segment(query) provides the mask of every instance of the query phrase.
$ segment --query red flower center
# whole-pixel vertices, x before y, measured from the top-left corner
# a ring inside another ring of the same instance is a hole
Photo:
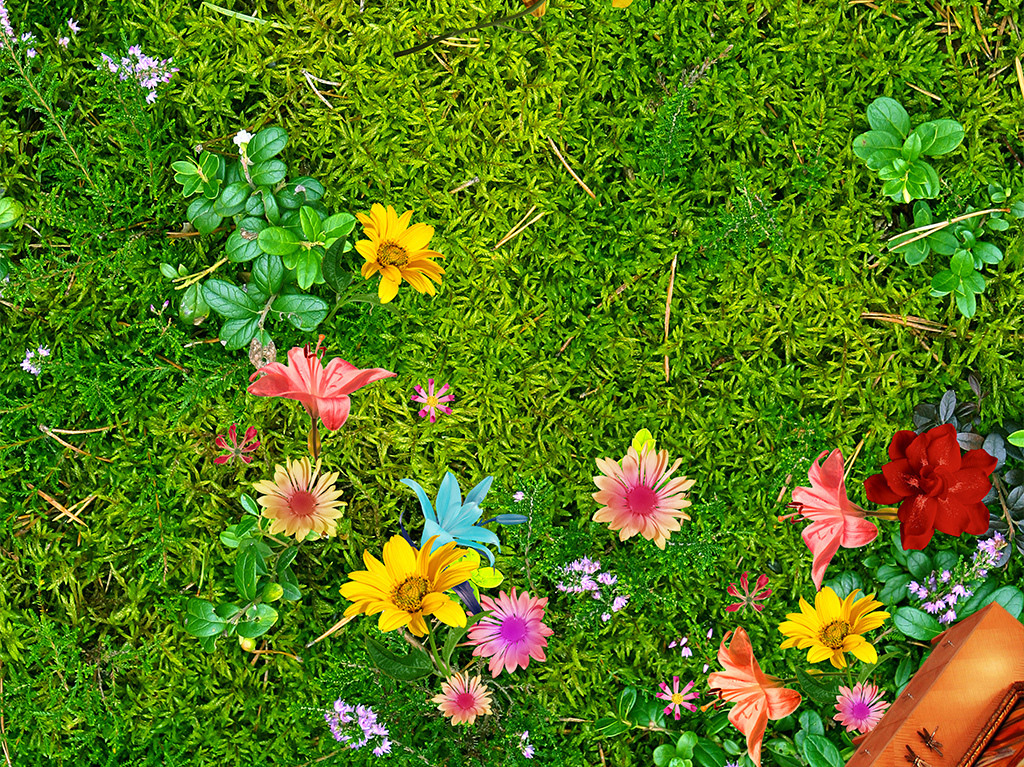
[[[311,492],[304,490],[298,490],[292,494],[289,500],[290,509],[294,515],[303,517],[311,515],[316,507],[317,503],[317,499]]]
[[[458,708],[462,710],[469,710],[475,708],[477,703],[476,696],[470,692],[460,692],[455,699],[455,703]]]
[[[516,616],[510,616],[503,621],[499,630],[500,635],[505,642],[512,643],[518,642],[524,639],[527,633],[527,622],[523,618]]]
[[[937,469],[934,467],[928,466],[921,469],[919,475],[920,480],[919,487],[922,494],[931,497],[941,496],[945,494],[948,486],[950,478],[948,472]]]
[[[632,513],[638,515],[646,517],[652,514],[656,510],[658,503],[658,495],[653,489],[645,485],[639,485],[627,491],[626,496],[626,503]]]

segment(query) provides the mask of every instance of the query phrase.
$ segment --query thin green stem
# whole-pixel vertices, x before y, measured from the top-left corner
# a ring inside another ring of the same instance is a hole
[[[423,43],[411,48],[403,50],[395,54],[395,58],[413,54],[429,48],[436,43],[460,34],[468,33],[489,27],[500,25],[527,15],[549,0],[536,0],[534,2],[518,13],[503,17],[468,28],[453,30],[431,38]]]
[[[436,666],[447,676],[451,676],[451,670],[443,660],[437,648],[435,640],[435,632],[428,624],[428,637],[432,655]]]

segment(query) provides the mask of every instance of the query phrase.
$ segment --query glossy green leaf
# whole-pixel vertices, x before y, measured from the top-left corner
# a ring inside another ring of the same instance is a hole
[[[622,719],[627,719],[636,702],[637,692],[635,688],[631,687],[625,687],[617,698],[617,708],[618,716]]]
[[[980,257],[981,261],[988,264],[996,264],[1003,260],[1003,252],[996,246],[986,242],[977,242],[972,249],[974,256]]]
[[[268,632],[278,619],[278,612],[268,604],[262,603],[252,607],[247,610],[244,618],[237,625],[237,634],[242,637],[249,638],[255,638]]]
[[[950,263],[950,269],[957,277],[962,278],[974,271],[974,259],[968,250],[959,250],[954,253]]]
[[[944,270],[932,278],[932,291],[938,295],[945,295],[953,291],[960,284],[960,279],[951,270]]]
[[[313,248],[301,247],[294,259],[294,266],[297,284],[301,289],[305,290],[315,283],[323,281],[321,266],[324,253],[323,249],[318,246]]]
[[[321,239],[322,229],[322,223],[320,217],[313,208],[306,206],[302,206],[299,211],[301,230],[306,241],[315,242]]]
[[[250,344],[259,329],[259,317],[253,317],[249,319],[230,319],[225,321],[219,332],[219,340],[228,351],[240,349]]]
[[[262,251],[271,255],[284,256],[289,256],[298,252],[301,247],[301,238],[291,229],[280,227],[268,227],[259,233],[259,246]]]
[[[283,162],[279,160],[270,160],[256,164],[250,169],[250,174],[253,184],[257,186],[272,186],[277,184],[284,180],[287,172],[287,168]]]
[[[254,163],[261,163],[275,157],[287,146],[288,134],[283,128],[276,126],[271,126],[258,131],[248,143],[246,153],[249,159]]]
[[[399,656],[393,653],[373,638],[367,636],[366,643],[366,648],[371,660],[378,669],[389,676],[400,681],[411,681],[427,676],[433,672],[433,666],[428,655],[423,651],[415,649],[403,656]]]
[[[962,126],[954,120],[944,119],[920,124],[913,133],[921,137],[921,150],[923,154],[930,156],[939,156],[949,153],[962,143],[965,134]]]
[[[199,324],[208,316],[211,310],[203,295],[202,286],[196,282],[185,290],[179,309],[179,317],[184,324]]]
[[[972,291],[968,291],[967,293],[955,293],[955,301],[958,309],[964,317],[968,318],[973,317],[976,312],[977,306],[976,294]]]
[[[312,331],[324,320],[330,307],[321,298],[303,294],[291,294],[280,296],[276,299],[272,307],[273,311],[280,312],[297,328],[304,331]]]
[[[210,308],[221,316],[228,319],[248,319],[259,312],[263,308],[258,305],[242,290],[233,284],[217,279],[208,279],[203,286],[203,297]]]
[[[216,201],[204,198],[195,199],[189,206],[186,214],[188,218],[199,232],[203,234],[208,234],[214,231],[220,224],[223,219],[221,215],[217,214],[215,210]]]
[[[952,255],[960,245],[954,233],[950,229],[946,228],[933,233],[926,238],[931,248],[940,255]]]
[[[897,608],[893,616],[893,622],[897,629],[910,638],[922,641],[929,641],[939,634],[943,629],[936,618],[919,609],[907,606]]]
[[[907,574],[903,574],[891,578],[885,581],[877,597],[878,601],[885,605],[892,605],[897,604],[904,599],[908,597],[908,587],[913,577]]]
[[[221,191],[214,205],[214,212],[221,217],[230,217],[245,210],[247,202],[251,193],[251,189],[247,183],[243,182],[226,185]]]
[[[916,132],[908,136],[901,149],[901,154],[904,159],[912,162],[917,160],[922,155],[922,145],[920,136]]]
[[[184,625],[186,632],[195,637],[206,637],[220,634],[224,629],[225,621],[218,616],[212,603],[206,600],[195,598],[189,598],[186,605],[186,615],[184,621]]]
[[[932,560],[930,556],[921,551],[914,550],[907,552],[907,567],[911,574],[919,581],[923,581],[930,575],[934,568]]]
[[[285,274],[285,270],[281,258],[275,255],[262,254],[255,261],[252,271],[252,281],[263,293],[269,296],[280,292]]]
[[[804,756],[811,767],[843,767],[844,763],[840,756],[838,749],[826,738],[822,735],[813,734],[807,736],[802,747]]]
[[[872,129],[876,131],[884,131],[897,134],[902,138],[907,137],[910,132],[910,118],[905,109],[894,99],[886,97],[878,97],[867,107],[867,119]]]

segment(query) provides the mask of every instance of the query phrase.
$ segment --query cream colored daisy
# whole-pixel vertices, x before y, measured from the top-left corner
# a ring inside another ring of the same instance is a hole
[[[275,534],[283,532],[301,541],[312,531],[320,535],[334,536],[336,532],[336,520],[342,516],[341,506],[346,505],[340,500],[341,492],[334,485],[338,477],[338,473],[326,473],[317,478],[320,468],[319,460],[312,469],[308,457],[297,461],[286,460],[286,466],[277,465],[273,482],[264,480],[254,484],[253,489],[262,494],[256,501],[264,507],[262,515],[272,521],[270,533]]]

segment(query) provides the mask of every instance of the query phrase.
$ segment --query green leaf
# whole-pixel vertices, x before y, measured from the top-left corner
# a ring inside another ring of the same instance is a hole
[[[801,669],[797,669],[796,674],[800,686],[809,699],[820,705],[833,704],[838,693],[838,682],[831,682],[827,677],[814,677]]]
[[[261,308],[243,291],[233,284],[217,279],[208,279],[203,286],[203,296],[209,306],[222,317],[229,319],[248,319],[253,315],[258,314]]]
[[[263,254],[254,262],[252,273],[252,280],[261,291],[269,296],[279,293],[283,283],[285,272],[281,258],[275,255]]]
[[[950,152],[962,143],[965,134],[962,126],[954,120],[942,119],[921,124],[913,132],[921,137],[921,150],[924,155],[931,156],[940,156]]]
[[[911,657],[905,657],[900,662],[897,668],[895,679],[895,685],[898,687],[907,683],[913,675],[914,671],[914,663]]]
[[[608,737],[614,737],[629,731],[631,725],[613,717],[600,717],[595,723],[595,728],[599,734]]]
[[[366,644],[367,652],[375,666],[384,673],[400,681],[411,681],[427,676],[433,672],[433,666],[428,655],[423,651],[415,649],[403,657],[397,656],[371,637],[366,637]]]
[[[942,628],[937,619],[920,609],[905,606],[897,609],[893,615],[893,620],[895,627],[908,637],[923,641],[929,641],[942,632]]]
[[[676,750],[674,746],[669,744],[664,744],[655,748],[653,755],[653,760],[656,767],[667,767],[672,759],[676,757]]]
[[[272,126],[258,131],[248,143],[246,154],[253,163],[261,163],[272,158],[284,150],[288,140],[288,134],[282,127]]]
[[[964,317],[971,318],[976,313],[977,303],[976,294],[972,291],[968,291],[967,293],[955,293],[955,301],[958,309]]]
[[[997,184],[989,183],[987,189],[991,202],[995,204],[1001,204],[1005,202],[1007,198],[1007,194],[1004,188]]]
[[[255,500],[246,494],[242,494],[240,498],[240,502],[244,510],[248,513],[259,518],[260,514],[259,508]]]
[[[272,255],[287,256],[297,252],[301,247],[301,238],[292,230],[281,227],[268,227],[259,233],[259,246],[262,251]]]
[[[307,331],[312,331],[324,320],[330,307],[320,298],[303,294],[290,294],[277,297],[274,302],[272,310],[286,315],[289,321],[300,330]]]
[[[808,735],[804,742],[803,749],[804,755],[811,767],[843,767],[843,763],[838,750],[829,740],[822,735]]]
[[[635,704],[637,695],[636,689],[632,687],[626,687],[619,695],[617,701],[617,710],[618,714],[621,719],[627,719]]]
[[[191,635],[197,637],[207,637],[219,634],[223,631],[225,623],[217,614],[213,604],[206,600],[195,598],[189,598],[186,607],[186,616],[184,622],[185,630]]]
[[[301,194],[306,202],[315,202],[321,200],[325,193],[325,189],[321,183],[312,177],[305,176],[297,179],[287,187],[293,190],[297,194]]]
[[[971,273],[963,277],[963,285],[968,290],[976,294],[980,294],[984,292],[986,285],[984,278],[977,271],[972,271]]]
[[[1019,430],[1010,434],[1006,439],[1013,445],[1019,447],[1024,447],[1024,430]]]
[[[242,611],[239,606],[231,603],[221,603],[216,606],[215,612],[222,620],[229,621],[236,617]]]
[[[185,290],[179,309],[179,317],[183,323],[195,325],[201,323],[209,314],[211,310],[203,295],[202,287],[199,283],[195,283]]]
[[[939,177],[931,165],[921,160],[917,160],[912,163],[907,175],[907,185],[914,198],[925,198],[932,199],[937,197],[941,189]]]
[[[950,268],[953,273],[958,277],[962,278],[974,271],[974,260],[969,251],[960,249],[956,251],[951,259]]]
[[[869,131],[854,138],[853,147],[854,154],[859,158],[867,162],[870,169],[877,170],[885,163],[900,156],[904,139],[899,136],[887,131]]]
[[[249,638],[255,638],[268,632],[278,618],[278,612],[268,604],[261,603],[248,609],[243,620],[237,624],[237,634],[242,637]]]
[[[257,573],[257,562],[260,556],[255,546],[250,545],[239,549],[236,559],[235,571],[234,575],[236,588],[244,600],[249,601],[253,600],[256,595],[258,578]]]
[[[908,136],[901,149],[901,153],[903,158],[911,162],[916,161],[922,153],[921,148],[921,137],[915,132]]]
[[[296,576],[290,568],[285,568],[278,572],[279,581],[285,593],[282,596],[282,600],[289,601],[298,601],[301,597],[301,593]]]
[[[254,218],[246,218],[227,239],[225,250],[227,256],[231,261],[240,263],[250,261],[260,255],[261,251],[258,240],[259,233],[266,228],[266,224],[263,220]]]
[[[297,283],[301,289],[305,290],[319,280],[323,280],[321,269],[322,260],[324,253],[323,249],[318,246],[311,248],[302,248],[294,260]]]
[[[272,186],[283,181],[287,173],[287,169],[284,163],[279,160],[269,160],[255,165],[250,169],[250,176],[254,185],[261,186]]]
[[[356,218],[348,212],[342,212],[329,217],[323,223],[322,228],[325,239],[333,239],[347,236],[351,233],[355,226],[356,222]]]
[[[1024,593],[1018,587],[1007,585],[996,590],[986,598],[984,606],[993,602],[999,604],[1010,613],[1013,618],[1019,618],[1024,607]]]
[[[165,263],[160,263],[160,272],[163,277],[167,279],[172,280],[178,277],[177,271],[172,265]]]
[[[915,227],[928,226],[934,222],[930,206],[927,202],[923,201],[916,202],[913,208],[913,218]]]
[[[842,600],[856,589],[863,589],[863,583],[860,577],[854,573],[846,571],[835,578],[831,579],[823,584],[831,587],[836,594]]]
[[[219,333],[219,339],[225,349],[230,350],[240,349],[250,344],[259,329],[259,317],[254,317],[250,319],[229,319],[224,322]]]
[[[987,223],[988,227],[994,231],[1004,231],[1008,229],[1010,225],[1008,221],[998,216],[1000,215],[994,213]]]
[[[229,217],[241,212],[246,209],[246,203],[252,191],[246,182],[239,182],[225,186],[214,204],[214,212],[223,217]]]
[[[1010,208],[1010,214],[1014,216],[1015,218],[1020,219],[1024,218],[1024,201],[1016,201]]]
[[[24,206],[16,200],[6,197],[0,197],[0,230],[4,230],[14,226],[24,213]]]
[[[299,209],[301,231],[308,242],[315,242],[319,240],[322,232],[322,223],[320,217],[312,207],[304,206]]]
[[[880,602],[885,605],[892,605],[897,604],[908,596],[908,587],[913,577],[906,574],[902,574],[897,576],[887,579],[877,597]]]
[[[800,727],[809,735],[811,734],[824,735],[825,731],[821,717],[814,711],[807,710],[802,712],[799,717]]]
[[[926,239],[933,250],[940,255],[951,255],[961,246],[955,234],[950,229],[946,228],[930,234]]]
[[[688,760],[692,757],[694,748],[698,741],[698,736],[694,733],[690,731],[685,731],[680,736],[675,746],[676,754],[677,757]]]
[[[203,198],[198,198],[191,203],[187,210],[187,217],[193,224],[198,231],[203,234],[209,234],[215,230],[224,218],[215,211],[216,204],[214,200]]]
[[[907,553],[907,567],[911,574],[918,580],[924,580],[930,575],[934,568],[931,557],[920,551],[912,550]]]
[[[972,250],[975,257],[980,257],[981,261],[988,264],[995,264],[1000,262],[1003,258],[1003,252],[996,246],[986,242],[976,242]]]
[[[727,762],[727,757],[724,751],[716,744],[705,738],[700,738],[694,748],[694,759],[700,767],[723,767]]]
[[[998,586],[994,578],[988,578],[975,588],[972,597],[957,608],[958,617],[962,619],[975,612],[988,603],[990,595],[997,590]]]
[[[959,278],[949,270],[944,270],[932,278],[932,290],[936,293],[942,295],[952,292],[959,284]],[[915,572],[915,577],[926,577],[924,576],[917,576]]]
[[[324,280],[337,294],[351,282],[351,277],[344,273],[341,264],[344,240],[338,238],[326,251],[321,267]]]
[[[269,222],[276,226],[281,225],[281,212],[276,198],[274,194],[268,191],[263,194],[264,214]]]
[[[910,118],[905,109],[894,99],[886,97],[878,97],[867,107],[867,119],[872,129],[876,131],[885,131],[898,134],[902,138],[907,137],[910,132]]]
[[[888,246],[891,251],[903,253],[905,261],[909,266],[917,265],[923,262],[930,253],[930,247],[927,238],[918,239],[905,245],[899,243],[909,241],[920,233],[903,235],[891,241]]]

